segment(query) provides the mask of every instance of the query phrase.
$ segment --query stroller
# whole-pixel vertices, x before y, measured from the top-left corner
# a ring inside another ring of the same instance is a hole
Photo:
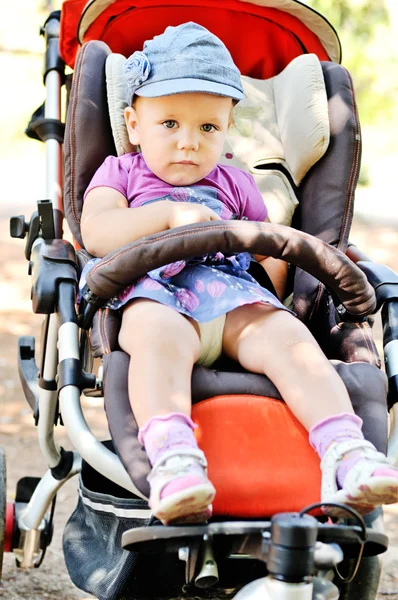
[[[121,288],[148,271],[174,261],[212,252],[234,253],[244,251],[280,258],[290,263],[288,298],[299,318],[306,323],[344,381],[357,414],[364,420],[364,435],[380,450],[398,455],[395,419],[388,439],[387,407],[393,417],[398,393],[398,276],[386,267],[374,264],[348,241],[361,153],[360,129],[350,75],[341,66],[338,35],[324,17],[296,0],[199,0],[133,0],[65,0],[61,13],[52,13],[41,30],[46,40],[45,81],[48,95],[43,110],[36,111],[26,132],[46,143],[48,154],[48,199],[39,201],[28,223],[23,216],[11,217],[11,236],[26,238],[25,254],[32,279],[32,311],[44,315],[40,365],[36,366],[34,337],[19,338],[19,369],[24,392],[37,424],[39,444],[49,469],[41,479],[27,477],[18,482],[15,504],[5,506],[5,489],[0,498],[0,554],[13,551],[20,568],[39,566],[51,539],[55,494],[68,479],[79,473],[78,503],[63,532],[64,554],[69,573],[74,584],[102,600],[129,598],[248,598],[298,600],[375,599],[380,571],[378,555],[386,550],[388,539],[380,530],[381,510],[363,518],[347,506],[347,519],[326,520],[319,507],[320,468],[303,428],[292,415],[268,378],[247,372],[223,358],[211,369],[195,365],[192,377],[192,417],[198,426],[198,440],[209,461],[209,475],[217,490],[213,516],[208,524],[163,527],[152,516],[147,503],[149,462],[137,439],[138,428],[127,397],[128,356],[117,346],[120,315],[105,305]],[[224,149],[223,160],[252,171],[269,209],[271,224],[233,221],[191,225],[144,238],[107,256],[89,272],[82,298],[77,299],[78,276],[90,257],[83,247],[80,228],[83,191],[106,156],[131,151],[123,124],[124,93],[119,81],[124,58],[166,27],[193,20],[206,27],[225,42],[244,78],[246,96],[237,129]],[[81,406],[81,393],[103,397],[110,432],[119,443],[99,442],[88,428]],[[382,308],[387,376],[383,373],[367,317]],[[65,427],[76,451],[64,451],[54,440],[55,425]],[[60,87],[67,84],[66,124],[61,123]],[[75,239],[74,246],[62,236],[63,214]],[[5,461],[0,453],[0,486],[5,482]],[[65,63],[75,70],[65,78]],[[134,465],[125,459],[134,449]],[[252,272],[261,282],[262,272]]]

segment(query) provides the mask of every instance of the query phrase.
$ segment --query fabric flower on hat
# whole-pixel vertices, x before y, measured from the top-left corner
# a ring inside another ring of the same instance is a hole
[[[130,102],[135,91],[139,87],[148,79],[151,69],[150,63],[145,53],[141,51],[135,51],[127,60],[123,69],[123,76],[128,88],[128,101]]]

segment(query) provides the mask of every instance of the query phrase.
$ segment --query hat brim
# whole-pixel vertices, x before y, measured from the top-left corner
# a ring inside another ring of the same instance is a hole
[[[183,78],[150,83],[142,86],[134,91],[135,95],[151,98],[186,93],[202,92],[229,97],[236,100],[242,100],[244,97],[244,93],[234,87],[227,85],[214,82],[207,80]]]

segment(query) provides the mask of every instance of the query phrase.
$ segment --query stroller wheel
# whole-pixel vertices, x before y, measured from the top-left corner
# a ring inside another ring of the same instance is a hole
[[[5,540],[6,518],[6,462],[4,449],[0,447],[0,579],[1,579],[3,559],[4,548]]]
[[[356,575],[352,582],[339,584],[339,582],[335,581],[336,585],[340,587],[340,600],[375,600],[377,596],[377,592],[381,571],[381,565],[379,556],[369,556],[363,558]],[[342,571],[346,569],[347,573],[351,572],[355,565],[355,558],[342,562]]]

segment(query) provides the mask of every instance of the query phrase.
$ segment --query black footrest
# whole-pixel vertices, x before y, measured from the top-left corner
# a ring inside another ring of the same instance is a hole
[[[19,375],[26,400],[36,415],[38,409],[38,397],[39,391],[38,380],[39,370],[35,361],[35,338],[32,336],[21,336],[18,340],[18,367]]]
[[[126,550],[144,553],[151,553],[178,552],[179,547],[188,546],[196,539],[203,539],[204,535],[210,536],[222,552],[233,554],[246,554],[257,558],[261,557],[263,545],[263,534],[269,535],[271,530],[271,521],[232,522],[217,522],[200,525],[194,525],[142,527],[125,531],[122,536],[122,545]],[[332,525],[319,523],[317,539],[325,543],[337,543],[343,550],[345,557],[353,557],[357,556],[362,534],[361,530],[358,526],[341,524]],[[387,536],[371,529],[366,529],[367,537],[364,548],[364,556],[372,556],[380,554],[386,551],[388,544]]]
[[[30,500],[37,486],[40,481],[40,477],[34,477],[28,476],[22,478],[18,480],[16,490],[15,503],[28,503]]]

